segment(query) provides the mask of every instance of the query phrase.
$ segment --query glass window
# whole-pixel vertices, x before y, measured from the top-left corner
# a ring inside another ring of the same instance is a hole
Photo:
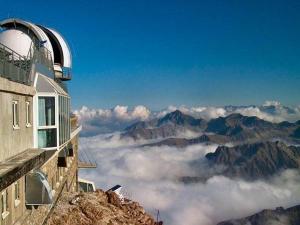
[[[55,125],[55,97],[39,97],[38,99],[39,117],[39,126],[51,126]]]
[[[92,184],[88,184],[88,192],[92,192],[93,191],[93,187]]]
[[[3,190],[1,197],[2,211],[2,215],[8,211],[8,193],[6,189],[4,192]]]
[[[43,148],[56,147],[57,143],[56,142],[56,128],[52,128],[54,129],[39,129],[38,132],[38,146],[39,148]]]
[[[31,109],[30,102],[28,101],[26,101],[26,127],[30,127],[31,125]]]
[[[19,200],[20,198],[20,191],[19,182],[16,182],[14,185],[15,196],[15,200]]]
[[[19,114],[18,101],[13,101],[12,104],[12,113],[13,119],[12,117],[13,121],[13,127],[14,129],[18,129],[19,127]]]
[[[69,98],[63,96],[59,96],[59,143],[60,145],[64,143],[68,140],[70,139],[70,114],[70,102]]]

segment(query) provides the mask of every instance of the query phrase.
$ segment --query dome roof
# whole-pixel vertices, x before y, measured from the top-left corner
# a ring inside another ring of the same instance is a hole
[[[49,27],[48,30],[50,30],[57,39],[58,40],[62,50],[63,54],[63,67],[71,68],[72,66],[72,57],[70,49],[67,43],[60,33],[53,29],[49,29]]]
[[[58,63],[63,67],[72,68],[72,58],[70,49],[67,43],[63,37],[56,30],[47,28],[43,26],[38,25],[19,19],[11,18],[0,22],[1,27],[8,28],[0,33],[0,43],[6,45],[23,56],[27,56],[30,47],[31,41],[32,43],[31,37],[35,36],[37,40],[44,43],[43,46],[49,50],[53,59],[53,63]],[[26,34],[27,30],[30,35]]]
[[[20,29],[20,27],[23,27],[32,32],[40,42],[45,42],[44,45],[50,52],[53,60],[54,56],[54,54],[52,46],[50,41],[48,37],[43,31],[43,30],[36,25],[32,23],[18,19],[12,18],[1,21],[0,26],[10,29],[23,30],[24,32],[24,29]]]
[[[38,25],[47,35],[50,40],[51,43],[54,51],[54,61],[55,63],[59,63],[62,67],[71,68],[72,66],[72,58],[70,49],[67,43],[61,34],[56,31],[56,30],[44,27],[45,26]]]
[[[29,51],[31,46],[32,42],[31,38],[25,33],[19,30],[13,29],[8,29],[10,30],[5,30],[0,33],[0,43],[6,46],[22,56],[27,57]]]

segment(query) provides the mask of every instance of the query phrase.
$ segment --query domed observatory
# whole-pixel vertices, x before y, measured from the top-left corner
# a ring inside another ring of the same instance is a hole
[[[63,37],[58,32],[53,29],[50,29],[39,25],[39,26],[47,35],[51,43],[53,51],[54,57],[54,64],[55,78],[57,79],[61,79],[62,81],[66,81],[71,80],[71,70],[72,64],[71,53],[68,45],[65,41]]]
[[[67,86],[65,82],[71,80],[72,76],[71,74],[72,60],[71,52],[69,47],[62,35],[55,30],[47,27],[18,19],[12,18],[0,22],[2,30],[0,34],[0,74],[2,68],[6,74],[9,75],[11,80],[18,81],[34,86],[36,90],[36,94],[33,98],[34,137],[35,147],[50,150],[62,150],[63,146],[67,146],[70,139],[70,97],[68,93]],[[1,62],[3,58],[6,60],[1,69]],[[22,70],[17,70],[22,64]]]
[[[29,61],[48,67],[48,69],[54,71],[54,78],[49,74],[51,78],[57,79],[59,81],[66,81],[71,80],[71,76],[72,58],[70,49],[67,43],[61,34],[54,30],[40,25],[36,25],[32,23],[18,19],[11,18],[3,21],[0,24],[1,28],[4,29],[0,34],[0,43],[4,46],[13,51],[17,55],[27,59]]]

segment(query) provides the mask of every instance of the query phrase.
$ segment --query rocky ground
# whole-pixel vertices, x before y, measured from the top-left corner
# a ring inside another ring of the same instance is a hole
[[[136,225],[162,225],[162,223],[156,223],[152,217],[148,214],[145,211],[138,203],[129,200],[125,200],[123,204],[114,192],[104,192],[100,189],[95,192],[85,193],[64,193],[56,205],[52,214],[46,224],[49,225],[74,225],[78,224],[83,225],[117,225],[121,224]]]

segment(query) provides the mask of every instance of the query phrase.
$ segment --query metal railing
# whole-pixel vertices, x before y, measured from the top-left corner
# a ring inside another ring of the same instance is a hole
[[[12,81],[28,85],[31,85],[31,70],[33,62],[41,64],[45,66],[54,73],[52,56],[50,51],[45,47],[35,40],[31,44],[27,57],[22,56],[13,50],[6,46],[0,43],[0,76],[8,79]]]
[[[34,59],[34,62],[39,63],[47,67],[49,70],[54,71],[53,68],[53,64],[52,55],[50,51],[45,47],[35,41],[33,42],[32,43],[27,58],[31,58]]]
[[[15,51],[0,43],[0,76],[8,79],[12,81],[28,85],[32,84],[31,83],[30,71],[31,69],[31,62],[30,58],[27,58],[15,52]]]

